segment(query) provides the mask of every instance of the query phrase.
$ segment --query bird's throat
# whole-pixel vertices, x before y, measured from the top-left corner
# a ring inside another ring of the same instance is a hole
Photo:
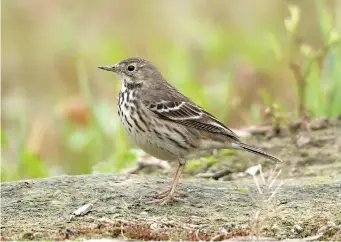
[[[126,89],[131,90],[140,89],[142,87],[142,83],[140,82],[131,82],[124,80],[123,83],[123,87]]]

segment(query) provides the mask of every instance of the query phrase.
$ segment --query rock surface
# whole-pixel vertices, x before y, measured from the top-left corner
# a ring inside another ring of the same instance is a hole
[[[262,185],[261,178],[257,176],[262,193],[261,195],[252,177],[238,172],[216,181],[197,178],[190,175],[194,172],[189,168],[180,183],[179,190],[187,194],[184,202],[176,202],[163,206],[147,203],[154,200],[148,196],[168,188],[171,176],[139,175],[110,175],[106,174],[71,176],[62,176],[49,178],[1,183],[1,240],[39,240],[80,239],[99,238],[153,240],[215,240],[249,238],[253,235],[274,239],[304,238],[326,240],[341,240],[341,234],[341,130],[340,125],[333,125],[321,130],[300,133],[296,140],[302,139],[299,146],[288,136],[274,138],[270,140],[258,140],[250,139],[251,144],[256,142],[261,147],[267,148],[287,161],[282,165],[283,172],[270,189],[268,183]],[[205,172],[218,170],[233,164],[229,158],[219,160]],[[74,211],[88,203],[94,204],[87,213],[81,216],[71,216]],[[243,152],[243,159],[251,160],[251,164],[264,163],[264,159]],[[265,165],[264,171],[266,178],[269,174],[265,171],[274,165]],[[236,169],[236,166],[228,168]]]
[[[238,231],[247,234],[252,233],[252,226],[255,214],[259,212],[260,235],[279,239],[288,238],[305,237],[317,234],[318,230],[329,223],[340,224],[341,220],[341,179],[326,177],[282,180],[283,184],[271,202],[265,202],[271,192],[261,195],[253,182],[242,182],[208,181],[191,179],[183,181],[180,186],[181,190],[187,193],[186,201],[182,203],[177,202],[164,206],[145,203],[151,200],[148,196],[161,189],[166,189],[170,180],[163,177],[153,177],[133,175],[126,176],[104,175],[91,175],[87,176],[64,176],[45,179],[21,181],[2,184],[1,199],[2,237],[10,239],[58,239],[67,238],[66,233],[70,233],[69,237],[78,238],[109,237],[116,237],[106,231],[101,233],[100,224],[107,223],[110,227],[112,223],[125,221],[138,224],[158,233],[167,234],[167,238],[180,239],[188,239],[192,231],[204,231],[212,237],[224,228],[227,232]],[[91,211],[85,215],[71,218],[71,213],[86,203],[94,203]]]

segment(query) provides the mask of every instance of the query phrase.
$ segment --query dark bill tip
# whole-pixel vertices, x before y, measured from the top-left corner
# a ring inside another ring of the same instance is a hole
[[[115,73],[115,66],[99,66],[98,68],[103,70],[110,71],[114,71]]]

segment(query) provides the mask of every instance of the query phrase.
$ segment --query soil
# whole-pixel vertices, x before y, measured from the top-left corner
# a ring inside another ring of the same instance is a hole
[[[173,202],[163,206],[147,203],[153,200],[150,195],[167,189],[171,180],[169,175],[159,175],[160,171],[155,168],[150,168],[141,172],[153,174],[124,175],[104,174],[57,177],[1,183],[1,240],[52,240],[100,238],[142,240],[222,240],[230,238],[244,240],[257,236],[262,239],[281,239],[304,238],[308,240],[341,240],[341,121],[320,120],[310,125],[311,130],[299,129],[292,133],[284,129],[274,135],[252,136],[246,139],[247,143],[263,148],[284,160],[283,164],[278,165],[274,172],[274,165],[265,159],[246,152],[221,152],[214,156],[189,162],[185,170],[185,174],[179,185],[179,191],[186,193],[185,202]],[[245,169],[262,163],[264,182],[261,175],[253,176],[246,174]],[[79,216],[71,215],[76,210],[89,202],[93,205],[86,214]],[[277,172],[282,169],[277,179],[271,179]],[[210,179],[199,178],[198,175],[214,177]]]

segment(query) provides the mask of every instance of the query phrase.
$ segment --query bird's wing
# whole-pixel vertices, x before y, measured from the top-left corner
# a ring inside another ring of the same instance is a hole
[[[148,109],[159,117],[168,120],[190,127],[198,129],[209,132],[221,134],[226,135],[237,141],[239,141],[238,137],[235,133],[220,122],[213,116],[198,106],[188,100],[180,101],[159,101],[157,102],[148,100],[144,100],[143,103]]]

